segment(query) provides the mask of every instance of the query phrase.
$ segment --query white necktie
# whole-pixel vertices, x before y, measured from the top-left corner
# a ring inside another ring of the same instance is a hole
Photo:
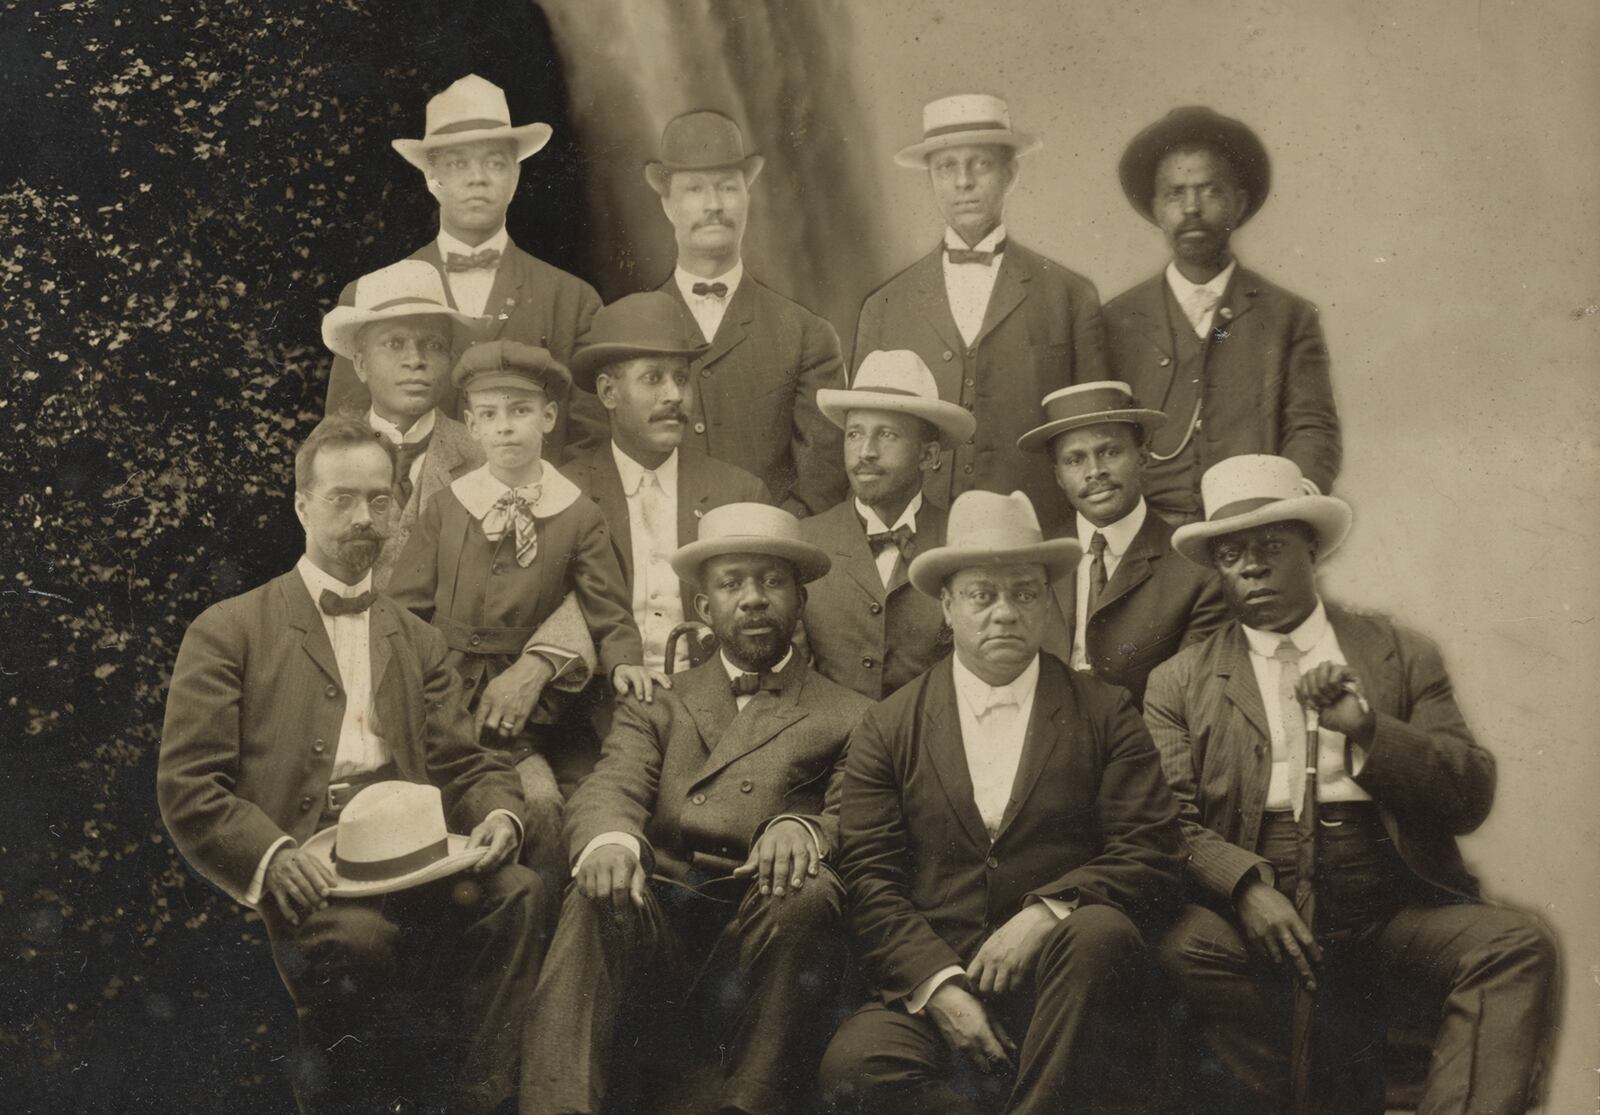
[[[1204,337],[1209,324],[1208,317],[1220,301],[1221,295],[1203,286],[1190,291],[1184,303],[1185,312],[1197,336]]]
[[[1294,817],[1298,821],[1303,811],[1307,776],[1308,744],[1304,713],[1294,690],[1300,677],[1299,661],[1302,655],[1291,639],[1284,636],[1273,655],[1279,663],[1278,690],[1279,713],[1284,735],[1287,767],[1287,785]]]

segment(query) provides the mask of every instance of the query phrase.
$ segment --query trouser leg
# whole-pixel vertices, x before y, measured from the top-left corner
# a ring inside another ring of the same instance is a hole
[[[901,1007],[871,1002],[846,1019],[827,1046],[818,1075],[827,1110],[856,1115],[982,1115],[995,1106],[976,1102],[970,1093],[987,1093],[993,1100],[1004,1094],[1003,1081],[983,1080],[950,1051],[932,1020],[925,1014],[907,1015]]]

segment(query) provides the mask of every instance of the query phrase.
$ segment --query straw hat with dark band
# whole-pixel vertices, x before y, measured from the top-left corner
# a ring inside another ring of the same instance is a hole
[[[966,568],[1007,564],[1043,564],[1051,581],[1076,567],[1083,550],[1075,539],[1044,540],[1035,510],[1026,495],[1019,490],[1007,495],[975,489],[958,495],[949,511],[945,544],[917,555],[909,565],[908,576],[915,588],[928,595],[937,596],[950,575]]]
[[[553,135],[550,125],[537,122],[520,126],[511,125],[508,102],[502,89],[473,73],[460,79],[429,100],[426,109],[424,139],[393,139],[390,144],[407,161],[425,173],[430,173],[429,152],[444,147],[484,140],[505,140],[514,143],[518,162],[541,150]]]
[[[1162,412],[1139,407],[1130,387],[1121,381],[1107,380],[1081,384],[1051,392],[1041,402],[1045,422],[1028,431],[1017,440],[1019,450],[1049,452],[1054,437],[1071,430],[1106,423],[1128,423],[1142,428],[1146,436],[1165,423],[1166,417]]]
[[[1346,537],[1352,524],[1352,508],[1343,500],[1318,493],[1293,461],[1273,455],[1242,455],[1224,459],[1211,467],[1202,475],[1201,490],[1206,519],[1178,527],[1172,537],[1173,548],[1195,564],[1211,566],[1210,544],[1213,539],[1271,523],[1294,521],[1306,523],[1317,535],[1319,560],[1334,551]]]
[[[697,539],[678,548],[670,557],[670,564],[679,579],[692,584],[699,584],[701,567],[710,558],[730,554],[760,554],[783,558],[794,564],[799,582],[807,583],[823,577],[831,567],[831,560],[823,550],[802,539],[798,520],[786,510],[759,503],[732,503],[710,510],[700,520]]]

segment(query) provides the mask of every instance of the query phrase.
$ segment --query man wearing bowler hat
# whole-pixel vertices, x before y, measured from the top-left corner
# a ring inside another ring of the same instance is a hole
[[[458,80],[427,102],[424,137],[391,141],[397,153],[424,176],[428,190],[439,204],[440,234],[407,258],[424,260],[441,272],[451,307],[485,322],[472,333],[471,341],[512,340],[544,348],[565,366],[602,303],[591,285],[529,254],[510,240],[504,221],[520,180],[521,162],[544,148],[553,131],[548,124],[535,122],[514,127],[503,90],[473,73]],[[545,458],[557,463],[602,439],[605,419],[592,397],[575,396],[544,443]],[[326,402],[326,413],[365,410],[371,395],[343,354],[334,360]],[[441,391],[440,408],[453,418],[461,413],[458,395],[447,383]],[[340,305],[354,305],[354,283],[341,294]]]
[[[589,337],[572,361],[574,384],[595,394],[610,416],[608,443],[571,461],[560,470],[597,504],[605,516],[643,641],[645,666],[664,670],[666,641],[675,626],[695,617],[693,583],[679,580],[670,563],[672,552],[695,539],[700,519],[714,507],[737,502],[771,502],[765,484],[744,469],[707,456],[696,443],[682,444],[695,407],[696,381],[689,364],[707,348],[691,331],[674,298],[660,291],[629,295],[597,312]]]
[[[912,679],[950,649],[937,601],[913,589],[908,577],[909,562],[921,551],[943,545],[947,510],[923,496],[923,478],[938,463],[942,450],[967,440],[976,424],[966,409],[940,399],[932,373],[914,352],[902,350],[868,354],[849,389],[819,392],[821,412],[844,431],[844,464],[852,494],[830,510],[802,521],[802,535],[831,555],[832,569],[810,587],[805,635],[817,670],[873,700],[881,699]]]
[[[1438,1027],[1419,1112],[1522,1112],[1530,1106],[1552,1021],[1555,948],[1547,930],[1530,915],[1484,903],[1456,842],[1484,821],[1493,800],[1496,764],[1466,726],[1434,644],[1384,618],[1325,604],[1316,585],[1317,566],[1343,541],[1352,520],[1347,503],[1315,492],[1291,459],[1245,454],[1210,467],[1202,481],[1206,517],[1173,533],[1177,553],[1221,577],[1232,621],[1155,669],[1149,680],[1144,713],[1179,805],[1190,854],[1186,874],[1196,896],[1160,946],[1161,963],[1188,1004],[1211,1050],[1241,1086],[1241,1095],[1218,1098],[1217,1112],[1283,1111],[1291,1095],[1291,1064],[1304,1075],[1315,1110],[1350,1115],[1385,1111],[1382,1055],[1391,1018]],[[1294,985],[1310,1018],[1299,1056],[1290,1062]]]
[[[1038,509],[1048,535],[1067,526],[1047,463],[1015,448],[1041,397],[1058,388],[1107,376],[1098,292],[1087,279],[1015,242],[1004,223],[1004,205],[1020,171],[1020,160],[1041,147],[1039,139],[1013,129],[1006,101],[986,94],[960,94],[930,102],[923,111],[923,138],[897,153],[898,165],[927,173],[933,197],[946,225],[939,246],[867,297],[859,316],[852,359],[856,366],[880,348],[914,350],[934,373],[941,398],[975,414],[978,430],[945,451],[924,486],[929,496],[943,507],[970,488],[1003,491],[1019,486]]]
[[[671,1037],[691,1017],[719,1047],[722,1074],[712,1111],[781,1112],[809,1092],[842,972],[844,891],[831,865],[838,848],[836,814],[844,744],[869,702],[812,670],[790,645],[809,584],[828,571],[828,555],[801,539],[795,517],[775,507],[745,503],[716,507],[701,518],[698,538],[674,551],[673,570],[696,586],[695,609],[721,642],[717,655],[681,674],[649,704],[621,702],[594,773],[569,800],[566,832],[575,875],[527,1025],[522,1104],[523,1115],[596,1112],[628,1070],[670,1071],[681,1049]],[[636,1042],[615,1049],[617,1024],[625,1004],[660,1004]],[[731,1005],[731,1036],[708,1019]]]
[[[1084,554],[1074,571],[1053,585],[1054,601],[1064,622],[1052,625],[1045,646],[1072,665],[1128,690],[1136,705],[1141,705],[1148,672],[1183,646],[1199,640],[1224,621],[1226,613],[1216,576],[1176,557],[1170,550],[1172,527],[1147,507],[1141,490],[1150,434],[1165,422],[1162,413],[1141,407],[1121,381],[1103,381],[1060,389],[1041,400],[1044,422],[1019,438],[1019,449],[1046,454],[1054,464],[1056,479],[1076,518],[1076,534]]]
[[[674,229],[678,262],[673,274],[659,289],[676,299],[705,351],[691,358],[691,373],[696,381],[695,406],[685,439],[712,457],[738,466],[761,478],[778,504],[798,516],[818,513],[839,501],[846,487],[840,464],[838,430],[818,412],[817,391],[846,385],[838,336],[827,321],[747,275],[741,254],[753,183],[763,167],[761,155],[745,153],[742,132],[735,122],[719,112],[697,109],[670,120],[662,133],[661,158],[645,164],[644,175]]]
[[[322,422],[296,454],[296,512],[306,532],[306,553],[292,572],[210,608],[188,627],[172,674],[157,773],[158,802],[174,842],[195,870],[262,917],[280,974],[295,1003],[302,1045],[292,1075],[303,1112],[369,1111],[375,1097],[404,1095],[451,1072],[393,1039],[415,1027],[397,1014],[401,988],[440,968],[448,944],[459,958],[464,1008],[453,1015],[467,1045],[450,1111],[487,1113],[511,1094],[521,1004],[537,979],[547,907],[539,877],[514,862],[522,838],[519,778],[504,757],[479,745],[442,635],[372,588],[370,570],[393,520],[395,450],[357,417]],[[451,890],[469,859],[478,887]]]
[[[1106,305],[1111,371],[1144,402],[1168,415],[1168,423],[1152,438],[1145,496],[1157,511],[1176,523],[1199,518],[1201,473],[1219,461],[1238,454],[1278,454],[1293,460],[1320,491],[1328,492],[1341,466],[1341,434],[1330,383],[1329,358],[1315,306],[1238,264],[1230,248],[1231,235],[1260,209],[1268,194],[1272,174],[1265,146],[1245,124],[1200,106],[1175,109],[1134,137],[1118,165],[1122,188],[1134,210],[1161,230],[1172,256],[1163,272],[1120,295]]]
[[[943,546],[922,552],[911,563],[909,577],[918,591],[937,598],[953,633],[954,653],[869,710],[850,740],[839,814],[841,865],[868,980],[879,996],[848,1019],[831,1042],[820,1074],[826,1096],[844,1111],[974,1113],[997,1109],[1029,1113],[1142,1110],[1137,1093],[1148,1090],[1144,931],[1175,904],[1183,854],[1176,810],[1147,731],[1125,694],[1041,651],[1050,581],[1067,573],[1081,556],[1075,539],[1045,540],[1026,496],[973,491],[955,500]]]

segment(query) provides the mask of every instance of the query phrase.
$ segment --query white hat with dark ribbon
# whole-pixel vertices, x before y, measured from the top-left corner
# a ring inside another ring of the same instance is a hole
[[[337,824],[318,833],[305,843],[303,850],[319,859],[340,881],[328,892],[335,897],[361,897],[408,889],[476,866],[488,849],[484,847],[468,848],[468,837],[447,832],[440,790],[435,786],[396,780],[375,783],[359,791],[342,810]]]
[[[928,103],[923,110],[923,139],[904,148],[895,155],[895,162],[900,166],[923,170],[931,153],[949,147],[967,145],[1000,145],[1010,147],[1018,157],[1030,154],[1042,147],[1042,142],[1034,136],[1016,131],[1012,128],[1008,106],[1003,99],[987,94],[970,93],[948,96]]]
[[[430,172],[428,153],[439,148],[484,140],[508,140],[514,143],[518,162],[541,150],[552,136],[554,130],[547,124],[537,122],[520,126],[511,125],[508,102],[502,89],[476,74],[468,74],[429,100],[425,115],[425,136],[421,139],[397,138],[390,143],[402,157],[426,174]]]
[[[1304,522],[1317,533],[1319,557],[1326,557],[1346,538],[1352,522],[1351,506],[1339,498],[1321,494],[1291,459],[1272,455],[1252,454],[1229,457],[1209,467],[1200,479],[1205,520],[1179,526],[1173,533],[1172,548],[1194,563],[1211,566],[1210,541],[1215,538],[1272,523],[1291,521]]]

